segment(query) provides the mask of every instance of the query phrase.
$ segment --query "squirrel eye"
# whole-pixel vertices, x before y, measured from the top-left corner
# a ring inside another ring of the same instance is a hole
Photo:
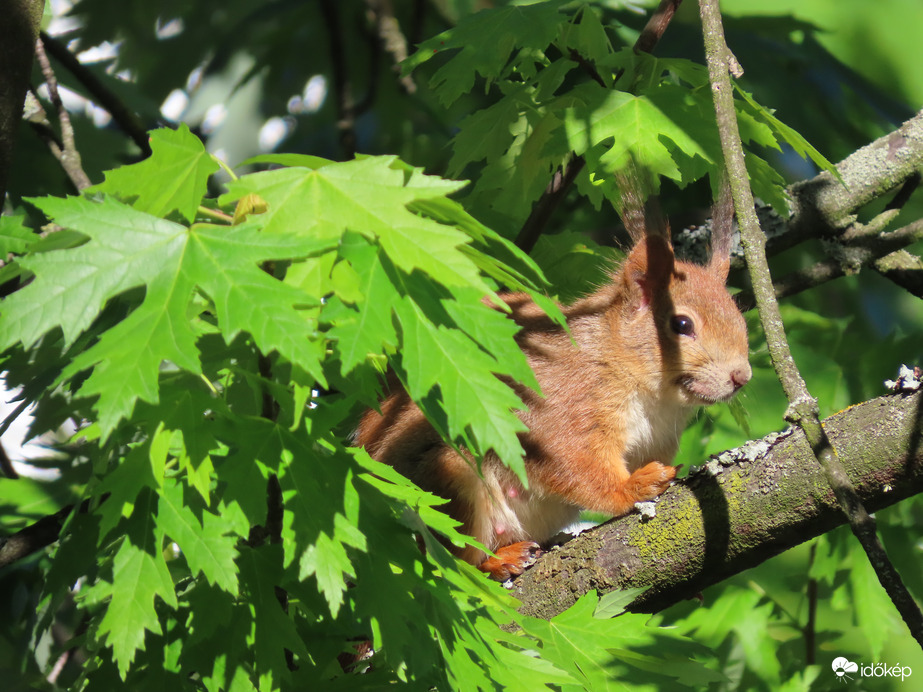
[[[692,319],[684,315],[673,315],[670,320],[670,327],[677,335],[694,336],[694,323]]]

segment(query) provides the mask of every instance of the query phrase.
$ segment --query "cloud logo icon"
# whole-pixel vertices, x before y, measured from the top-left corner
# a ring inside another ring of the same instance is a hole
[[[850,661],[844,657],[838,657],[832,661],[832,668],[837,677],[841,679],[847,677],[846,673],[853,673],[857,672],[859,668],[858,664]]]

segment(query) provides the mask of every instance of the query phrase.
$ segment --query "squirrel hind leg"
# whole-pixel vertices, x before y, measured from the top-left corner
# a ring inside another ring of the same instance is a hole
[[[540,547],[537,543],[530,541],[522,541],[495,549],[495,556],[490,556],[478,565],[478,569],[488,574],[491,578],[502,582],[519,575],[543,553]]]

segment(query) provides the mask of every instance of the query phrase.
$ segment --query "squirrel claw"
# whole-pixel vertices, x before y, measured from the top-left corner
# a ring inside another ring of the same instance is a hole
[[[486,572],[491,578],[501,582],[520,575],[527,567],[532,565],[542,553],[540,546],[535,542],[527,541],[522,541],[498,548],[493,556],[487,558],[477,567],[482,571]]]

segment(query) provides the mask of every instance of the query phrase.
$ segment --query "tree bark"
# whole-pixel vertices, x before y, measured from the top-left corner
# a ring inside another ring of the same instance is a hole
[[[33,52],[38,35],[44,7],[44,0],[9,0],[0,11],[0,210],[3,205],[12,157],[12,152],[22,115],[24,101],[30,78]]]
[[[591,589],[604,592],[635,587],[649,587],[628,609],[647,613],[661,610],[803,542],[834,529],[846,520],[802,432],[790,429],[724,453],[669,489],[656,504],[656,516],[647,521],[637,513],[601,525],[550,551],[513,583],[524,613],[550,619]],[[922,392],[881,397],[846,409],[822,422],[864,504],[874,512],[923,491]]]

